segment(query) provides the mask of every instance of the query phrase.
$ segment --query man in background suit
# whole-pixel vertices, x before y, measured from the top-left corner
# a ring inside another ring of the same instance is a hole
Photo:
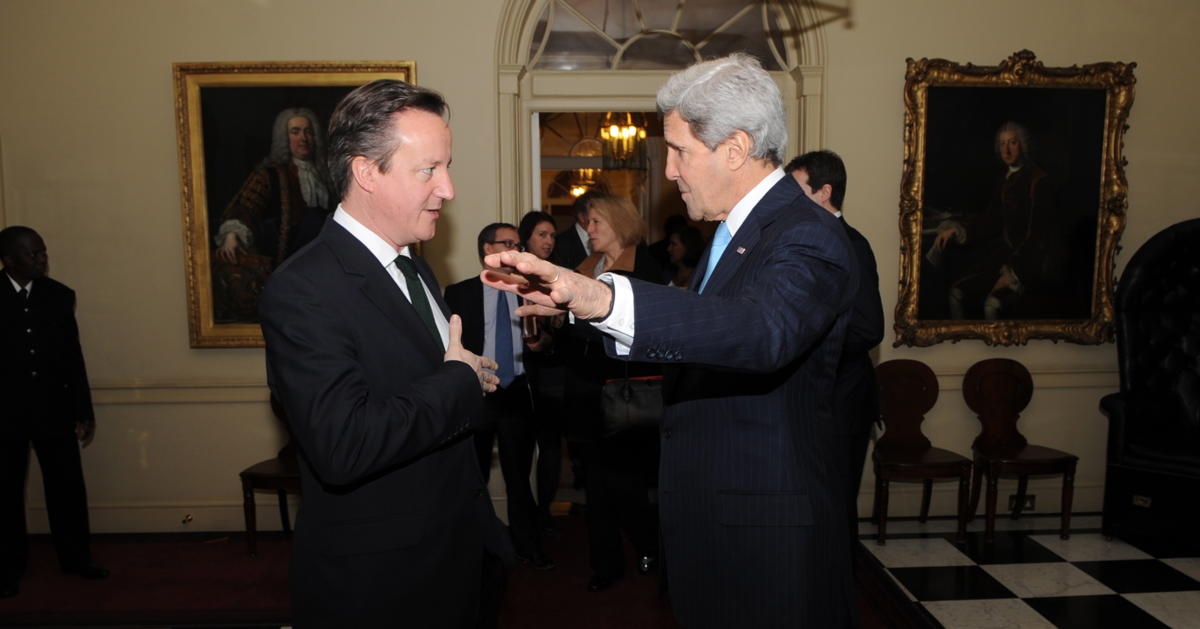
[[[104,579],[109,572],[93,563],[90,555],[87,499],[79,449],[88,445],[94,436],[95,420],[74,311],[76,294],[70,288],[46,276],[48,269],[47,246],[35,230],[22,226],[11,226],[0,231],[0,251],[6,280],[0,288],[0,364],[0,394],[5,406],[0,424],[0,599],[17,595],[28,558],[24,497],[32,443],[43,475],[46,505],[60,568],[88,579]]]
[[[857,503],[871,426],[879,421],[879,400],[874,368],[869,352],[882,341],[884,334],[883,310],[875,258],[868,241],[860,232],[847,223],[841,210],[845,194],[847,177],[844,163],[835,152],[823,150],[810,152],[793,159],[784,169],[792,175],[808,197],[825,210],[838,217],[845,230],[855,254],[859,276],[858,287],[841,357],[838,364],[834,402],[834,413],[840,435],[844,436],[848,444],[847,490],[849,529],[852,550],[858,547],[858,516]]]
[[[496,390],[486,396],[484,407],[488,425],[477,429],[474,438],[480,465],[487,472],[491,465],[493,440],[499,435],[499,456],[506,489],[509,528],[518,559],[537,569],[552,569],[556,566],[543,552],[537,505],[529,482],[538,427],[526,365],[521,320],[515,313],[519,297],[484,285],[477,275],[446,287],[445,298],[452,312],[461,317],[463,324],[462,345],[470,351],[495,360],[499,366],[497,372],[500,381]],[[477,238],[477,249],[481,260],[488,254],[521,249],[517,227],[507,223],[493,223],[482,229]],[[535,339],[528,349],[541,348]]]
[[[587,192],[575,199],[573,207],[575,218],[575,223],[557,235],[554,249],[551,258],[555,264],[571,269],[575,268],[592,253],[590,238],[587,232],[588,216],[588,201],[597,194],[593,192]]]
[[[562,307],[609,335],[609,354],[665,364],[659,496],[665,559],[674,614],[687,629],[742,627],[849,627],[857,621],[846,529],[844,453],[832,412],[835,375],[858,279],[853,253],[838,219],[814,204],[779,166],[788,135],[778,86],[753,57],[740,53],[694,65],[670,78],[657,95],[667,147],[666,177],[677,182],[691,220],[721,221],[713,245],[702,258],[690,292],[605,274],[594,280],[526,254],[497,253],[484,260],[489,267],[512,266],[525,278],[484,271],[485,283],[525,293],[539,305],[522,307],[521,314],[549,314]]]
[[[300,451],[304,501],[296,526],[291,573],[292,624],[298,628],[398,626],[464,628],[493,624],[500,594],[490,587],[488,553],[503,555],[506,542],[478,468],[468,434],[482,420],[483,394],[496,388],[495,363],[462,348],[460,318],[450,316],[429,266],[411,251],[413,244],[432,239],[443,203],[455,195],[447,169],[451,159],[451,137],[444,100],[437,92],[384,78],[355,89],[342,100],[332,116],[329,136],[331,177],[342,202],[316,238],[275,270],[260,300],[270,388],[283,405]]]

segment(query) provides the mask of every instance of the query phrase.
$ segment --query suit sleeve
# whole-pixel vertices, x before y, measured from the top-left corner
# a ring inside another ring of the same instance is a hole
[[[839,313],[847,309],[857,284],[852,260],[843,236],[816,220],[793,224],[773,243],[751,284],[739,288],[733,296],[709,296],[633,280],[636,329],[630,360],[695,363],[755,372],[774,372],[801,356],[828,332]]]
[[[270,384],[285,406],[292,431],[319,478],[328,485],[350,485],[362,482],[381,472],[413,460],[461,436],[482,413],[482,395],[476,375],[470,367],[458,361],[444,361],[430,372],[418,373],[415,364],[423,361],[388,356],[385,363],[366,365],[365,360],[381,360],[385,352],[377,347],[362,347],[371,334],[332,302],[336,299],[301,272],[277,273],[262,296],[261,309]],[[377,375],[373,384],[365,370],[369,368],[393,371],[396,384],[381,393]],[[391,347],[382,340],[377,340],[382,347]]]
[[[74,414],[73,420],[77,423],[91,423],[95,421],[94,411],[90,394],[90,388],[80,341],[80,337],[75,314],[76,299],[73,291],[68,291],[65,304],[66,312],[65,320],[67,328],[64,332],[64,350],[68,355],[64,357],[64,364],[68,365],[69,371],[66,375],[71,392]]]

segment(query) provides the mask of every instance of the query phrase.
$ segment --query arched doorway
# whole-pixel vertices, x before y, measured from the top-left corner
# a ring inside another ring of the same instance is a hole
[[[543,208],[538,117],[545,112],[654,112],[656,91],[673,71],[703,56],[718,56],[747,47],[761,58],[781,88],[789,125],[789,155],[822,146],[824,52],[823,25],[833,20],[848,18],[849,10],[807,0],[761,1],[665,0],[506,0],[498,27],[497,44],[498,170],[500,218],[516,222],[525,211]],[[757,18],[764,31],[754,40],[750,27]],[[552,36],[556,28],[574,35],[558,42]],[[649,181],[646,198],[655,197],[653,180]],[[650,163],[648,170],[656,167],[661,178],[661,165]],[[653,229],[656,217],[647,216]]]

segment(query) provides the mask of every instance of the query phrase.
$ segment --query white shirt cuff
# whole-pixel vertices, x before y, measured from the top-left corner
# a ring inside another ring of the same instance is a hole
[[[597,279],[610,285],[614,293],[612,312],[603,320],[591,322],[595,328],[613,338],[616,344],[616,353],[622,356],[629,355],[635,332],[635,317],[634,298],[631,286],[627,277],[618,274],[608,273],[603,273]]]

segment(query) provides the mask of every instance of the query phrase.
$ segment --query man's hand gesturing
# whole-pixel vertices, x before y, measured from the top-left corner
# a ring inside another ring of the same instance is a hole
[[[535,304],[522,306],[517,309],[517,315],[556,315],[568,310],[581,319],[595,319],[603,316],[611,310],[613,294],[608,285],[541,259],[530,253],[523,253],[510,250],[485,256],[484,263],[488,268],[481,272],[481,279],[484,283],[497,289],[519,294]],[[517,274],[508,273],[502,267],[515,269]]]
[[[495,391],[499,381],[498,377],[494,373],[498,366],[493,359],[477,355],[465,349],[461,343],[462,329],[461,318],[457,315],[452,315],[449,321],[449,344],[444,357],[445,361],[455,360],[466,363],[475,371],[480,383],[482,391],[486,393]]]

